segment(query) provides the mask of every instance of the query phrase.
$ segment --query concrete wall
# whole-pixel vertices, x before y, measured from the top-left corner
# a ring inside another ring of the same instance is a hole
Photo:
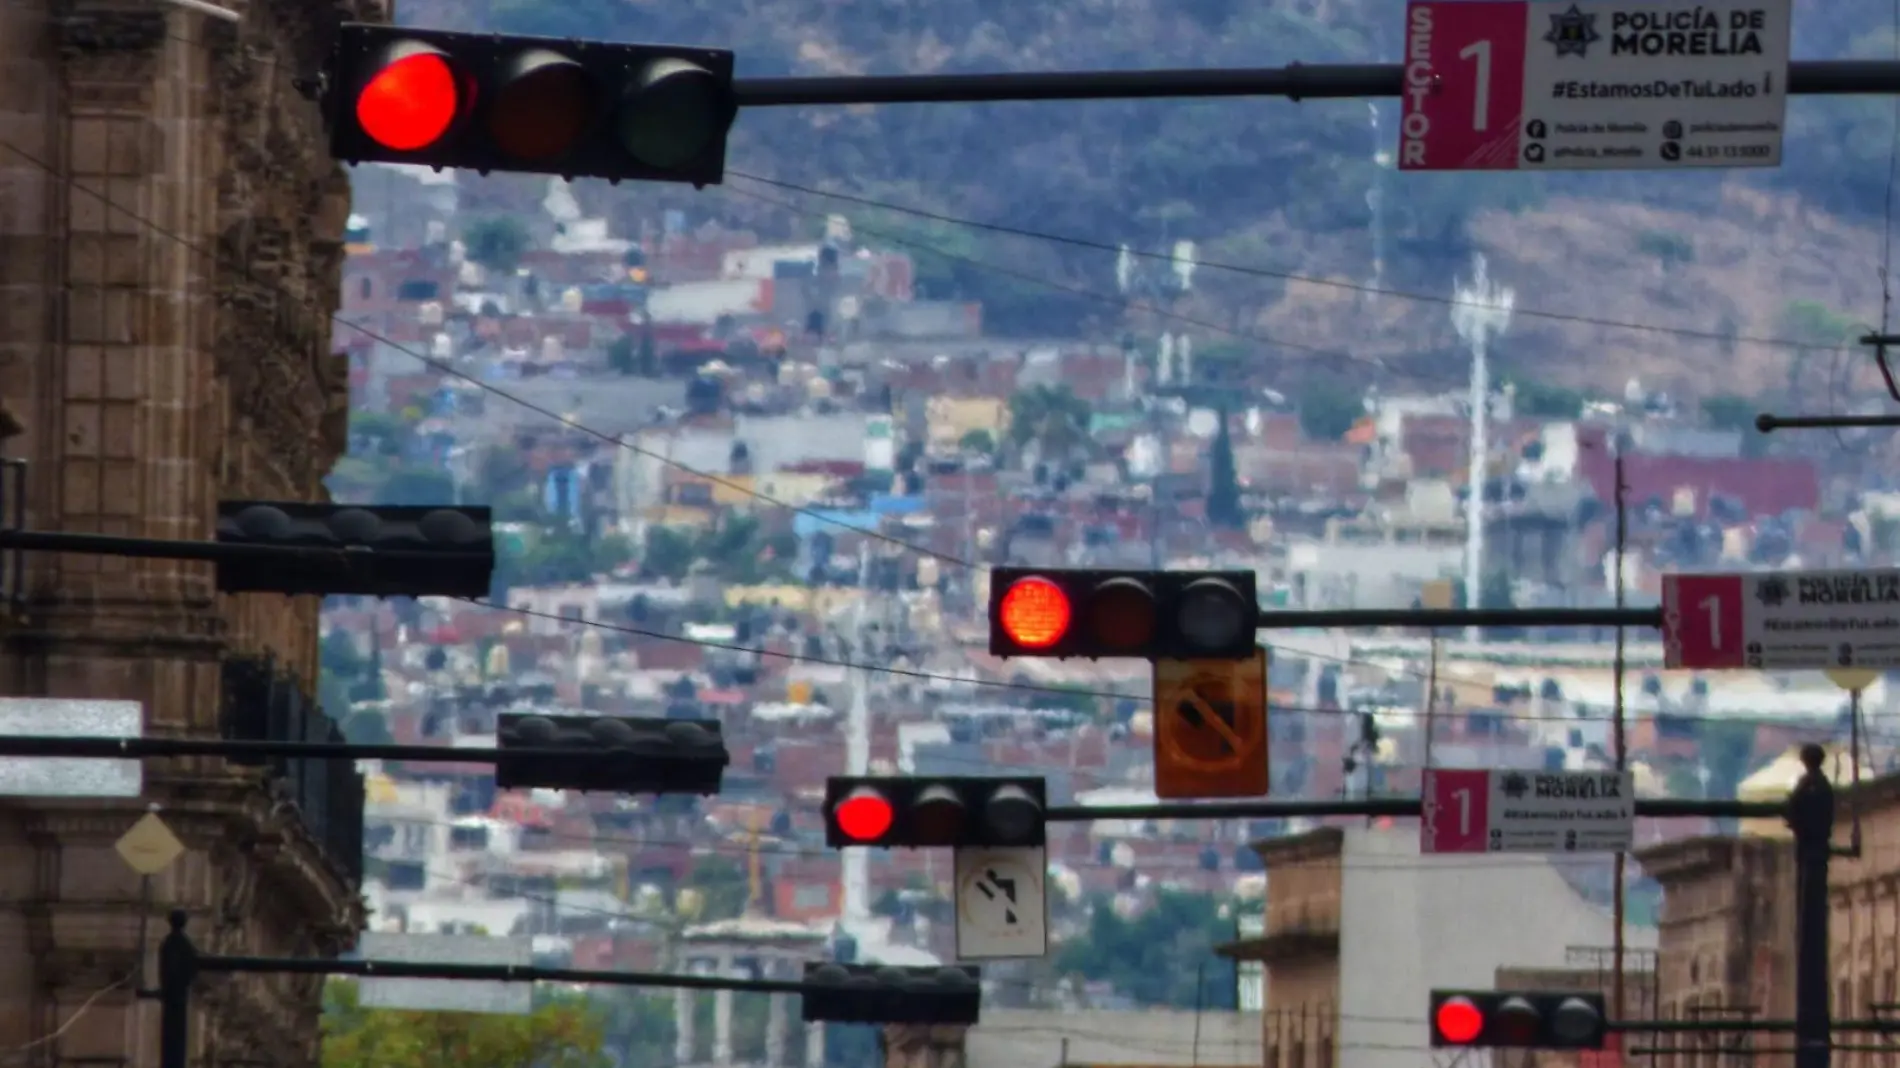
[[[1204,1068],[1262,1065],[1261,1027],[1258,1013],[1149,1009],[1137,1011],[984,1009],[981,1022],[965,1034],[966,1068],[1056,1068],[1061,1065],[1197,1066]]]

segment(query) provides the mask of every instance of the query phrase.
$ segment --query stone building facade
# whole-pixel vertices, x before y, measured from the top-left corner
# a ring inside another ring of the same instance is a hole
[[[317,109],[303,95],[339,18],[384,19],[384,0],[228,0],[241,20],[225,22],[157,0],[15,0],[0,6],[0,454],[24,475],[25,526],[41,530],[209,540],[219,499],[323,499],[323,477],[344,445],[348,388],[330,336],[350,193],[345,173],[326,156]],[[24,1049],[18,1063],[134,1066],[156,1061],[157,1007],[134,998],[143,926],[148,960],[168,909],[183,908],[206,952],[300,955],[334,952],[352,943],[363,918],[348,820],[349,771],[312,773],[291,793],[273,773],[204,758],[147,762],[143,802],[0,803],[0,1049]],[[0,695],[140,701],[149,735],[217,735],[232,715],[255,716],[258,695],[312,694],[316,672],[316,600],[217,596],[208,565],[32,553],[0,568]],[[316,1059],[319,979],[273,976],[199,982],[191,1052],[197,1064],[311,1064]],[[151,883],[148,897],[111,845],[153,803],[189,851]],[[233,687],[234,669],[271,685]]]

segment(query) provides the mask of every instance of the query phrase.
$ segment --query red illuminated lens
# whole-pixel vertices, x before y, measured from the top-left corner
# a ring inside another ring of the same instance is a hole
[[[407,52],[389,62],[366,83],[356,98],[356,121],[365,135],[385,149],[396,151],[418,151],[435,143],[449,130],[461,106],[460,86],[454,69],[441,53],[412,44]]]
[[[1477,1040],[1482,1032],[1485,1020],[1482,1012],[1469,998],[1455,997],[1442,1002],[1437,1009],[1434,1022],[1437,1032],[1443,1041],[1454,1044],[1468,1044]]]
[[[834,816],[838,828],[846,838],[860,842],[874,842],[890,832],[894,819],[894,811],[890,802],[880,793],[867,787],[853,792],[837,804],[834,810]]]
[[[583,68],[574,61],[548,50],[535,49],[515,58],[485,117],[488,133],[496,148],[519,161],[539,161],[557,157],[569,150],[593,121],[596,103],[593,83]]]
[[[998,606],[999,622],[1006,636],[1019,646],[1030,649],[1047,649],[1059,643],[1068,632],[1072,619],[1072,609],[1067,593],[1055,582],[1039,577],[1030,577],[1017,581],[1005,593]]]

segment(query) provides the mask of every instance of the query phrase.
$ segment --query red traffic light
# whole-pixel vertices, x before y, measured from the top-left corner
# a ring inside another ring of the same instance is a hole
[[[384,149],[401,152],[421,151],[439,141],[449,130],[462,109],[462,82],[444,52],[419,42],[400,42],[389,49],[384,63],[363,83],[355,99],[355,118],[363,133]]]
[[[1073,609],[1066,591],[1054,581],[1038,576],[1030,576],[1014,582],[1002,596],[997,612],[998,621],[1008,639],[1025,649],[1042,650],[1054,647],[1067,635],[1073,619]]]
[[[1437,1007],[1433,1023],[1438,1036],[1445,1044],[1464,1045],[1475,1042],[1483,1032],[1485,1021],[1483,1012],[1471,999],[1463,997],[1451,997]]]
[[[860,788],[839,801],[834,809],[834,819],[839,830],[846,838],[863,843],[875,842],[889,833],[894,823],[895,811],[891,801],[880,792],[870,788]]]

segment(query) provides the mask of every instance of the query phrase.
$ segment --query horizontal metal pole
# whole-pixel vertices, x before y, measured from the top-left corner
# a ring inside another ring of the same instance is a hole
[[[1258,68],[1069,71],[1064,72],[741,78],[734,85],[740,107],[763,107],[1074,100],[1239,97],[1283,97],[1293,100],[1401,96],[1403,67],[1395,64],[1329,64]],[[1788,91],[1795,95],[1883,95],[1900,93],[1900,62],[1885,60],[1791,62]]]
[[[1778,429],[1838,429],[1861,428],[1900,427],[1900,414],[1886,415],[1859,415],[1779,416],[1769,413],[1762,413],[1755,419],[1755,427],[1762,433],[1770,433]]]
[[[1354,609],[1295,611],[1261,611],[1256,616],[1257,629],[1406,627],[1423,628],[1510,627],[1660,627],[1663,621],[1661,608],[1550,608],[1544,609]]]
[[[414,560],[442,562],[464,554],[471,558],[486,557],[491,550],[388,549],[357,545],[321,546],[292,546],[112,536],[84,533],[0,530],[0,550],[218,562],[249,560],[279,561],[286,563],[323,564]]]
[[[60,736],[0,736],[0,757],[131,759],[179,757],[221,757],[232,759],[378,760],[413,762],[494,764],[504,757],[574,759],[580,754],[569,748],[458,748],[438,745],[252,741],[176,738],[111,738]],[[672,763],[723,762],[730,758],[724,748],[704,754],[667,752],[657,755]],[[643,755],[636,749],[627,751],[634,756]]]
[[[1416,818],[1422,815],[1423,802],[1417,798],[1377,798],[1353,800],[1273,800],[1221,801],[1092,806],[1072,805],[1050,807],[1045,814],[1048,822],[1080,822],[1114,820],[1270,819],[1332,817],[1355,818]],[[1785,803],[1711,799],[1639,799],[1635,801],[1635,815],[1645,818],[1776,818],[1785,814]]]
[[[1614,1032],[1659,1034],[1758,1033],[1792,1032],[1796,1023],[1790,1019],[1755,1019],[1739,1017],[1728,1018],[1708,1017],[1679,1020],[1638,1020],[1610,1021],[1606,1027]],[[1831,1022],[1831,1030],[1868,1033],[1900,1032],[1900,1018],[1890,1020],[1876,1019],[1836,1020]]]
[[[195,958],[199,972],[273,974],[336,975],[369,978],[401,978],[499,982],[540,982],[769,993],[801,994],[821,988],[798,981],[744,979],[679,973],[633,972],[496,965],[274,957],[205,955]]]

